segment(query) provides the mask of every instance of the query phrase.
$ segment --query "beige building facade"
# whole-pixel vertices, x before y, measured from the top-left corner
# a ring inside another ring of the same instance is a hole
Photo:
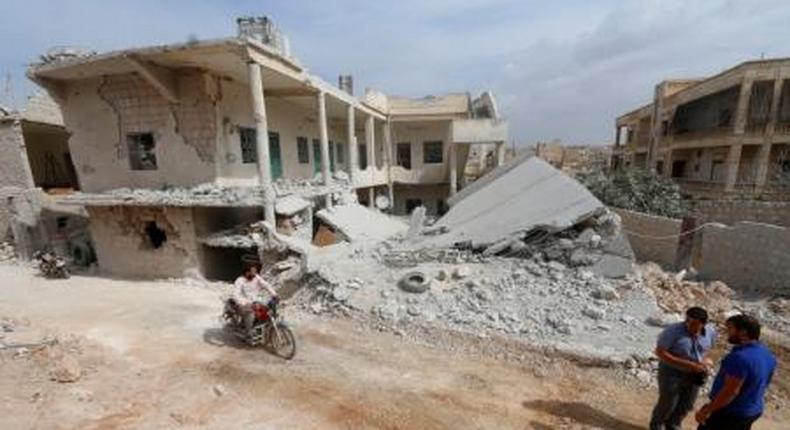
[[[686,196],[703,199],[730,198],[759,198],[785,200],[790,192],[790,80],[790,58],[745,62],[709,78],[665,81],[656,86],[653,102],[617,118],[611,165],[614,169],[630,167],[650,169],[677,182]]]
[[[71,154],[82,192],[71,202],[85,206],[91,216],[92,231],[100,266],[111,274],[142,275],[121,261],[124,254],[148,269],[147,276],[174,276],[195,268],[206,274],[215,262],[205,261],[218,253],[201,239],[223,228],[264,219],[279,226],[281,219],[280,200],[297,198],[307,200],[315,210],[332,205],[339,188],[353,188],[361,202],[401,215],[421,204],[438,214],[446,198],[457,190],[469,145],[489,142],[503,147],[507,139],[507,124],[499,115],[491,93],[475,99],[466,93],[416,99],[393,97],[371,90],[356,98],[346,79],[344,89],[330,84],[309,73],[271,33],[271,21],[254,17],[239,24],[264,24],[255,31],[240,28],[238,37],[53,59],[31,66],[28,76],[48,90],[62,108]],[[180,198],[173,198],[171,190],[181,190]],[[216,222],[217,213],[230,222]]]

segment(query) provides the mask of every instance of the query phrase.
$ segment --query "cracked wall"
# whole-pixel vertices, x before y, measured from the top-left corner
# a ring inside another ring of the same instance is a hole
[[[119,206],[115,207],[87,207],[90,218],[90,228],[101,271],[109,275],[132,278],[155,278],[178,277],[195,272],[198,267],[198,245],[191,208],[129,207]],[[152,222],[166,234],[166,240],[157,248],[152,244],[146,233],[146,226]]]
[[[215,171],[213,161],[215,134],[214,105],[204,85],[193,85],[204,80],[201,74],[191,73],[180,75],[181,104],[171,105],[141,78],[133,74],[115,75],[75,82],[68,87],[68,95],[63,106],[64,122],[71,133],[70,146],[82,188],[85,192],[98,192],[121,187],[156,188],[171,186],[190,186],[213,181]],[[153,133],[156,145],[157,169],[144,171],[130,169],[126,137],[130,133]]]

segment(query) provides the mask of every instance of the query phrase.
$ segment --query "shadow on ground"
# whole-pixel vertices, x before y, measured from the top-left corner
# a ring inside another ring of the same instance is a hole
[[[568,418],[578,423],[595,427],[614,430],[644,430],[646,427],[641,427],[615,417],[604,412],[598,410],[584,403],[553,400],[535,400],[531,401],[526,401],[522,403],[525,408],[550,414],[559,418]],[[544,427],[535,427],[538,428],[546,428]]]

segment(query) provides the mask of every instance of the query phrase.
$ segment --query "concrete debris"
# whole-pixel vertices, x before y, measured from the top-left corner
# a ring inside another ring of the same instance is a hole
[[[448,228],[449,233],[431,238],[425,245],[445,247],[460,243],[470,242],[473,247],[484,247],[504,239],[528,232],[539,226],[553,233],[569,228],[604,210],[605,206],[579,183],[538,158],[530,158],[487,183],[455,204],[448,213],[438,220],[436,225]]]
[[[418,236],[422,229],[425,222],[426,214],[426,209],[424,206],[420,206],[413,210],[411,215],[408,232],[407,231],[406,238],[409,240],[414,240]]]
[[[294,299],[312,312],[367,315],[383,326],[401,327],[402,323],[436,326],[483,336],[489,333],[509,336],[532,345],[546,346],[574,354],[608,360],[620,361],[635,355],[644,358],[651,356],[657,328],[645,323],[648,316],[661,313],[651,292],[636,282],[621,282],[603,279],[586,270],[536,256],[528,258],[487,257],[484,262],[442,261],[445,256],[434,251],[433,257],[408,266],[392,263],[392,255],[401,255],[392,239],[373,249],[367,248],[360,252],[358,248],[347,246],[336,258],[326,261]],[[418,297],[402,289],[398,282],[416,271],[432,284]]]
[[[396,235],[406,232],[407,226],[397,219],[357,204],[337,206],[330,209],[322,209],[316,213],[316,217],[329,225],[338,232],[350,242],[379,242]]]
[[[77,360],[71,356],[65,355],[56,361],[50,371],[50,376],[52,380],[61,383],[70,383],[78,381],[82,375],[82,369]]]
[[[651,263],[640,266],[641,282],[654,293],[659,307],[668,313],[683,314],[688,307],[695,306],[700,306],[706,309],[714,319],[722,320],[725,313],[733,309],[732,299],[735,293],[723,282],[717,281],[707,283],[678,280],[674,274],[664,272],[659,266]]]
[[[310,201],[295,195],[291,195],[277,200],[275,209],[277,214],[288,216],[292,216],[312,207],[314,205]]]
[[[632,249],[621,229],[621,221],[618,215],[608,210],[579,183],[536,157],[496,171],[491,179],[484,177],[482,185],[474,184],[474,191],[465,193],[463,198],[454,200],[454,207],[430,229],[441,233],[424,236],[417,246],[427,248],[447,248],[451,247],[474,250],[487,257],[496,255],[527,258],[541,254],[548,260],[557,261],[572,267],[586,267],[595,275],[607,278],[620,279],[632,273],[634,257]]]
[[[4,242],[0,242],[0,264],[15,264],[18,262],[15,248],[12,243]]]

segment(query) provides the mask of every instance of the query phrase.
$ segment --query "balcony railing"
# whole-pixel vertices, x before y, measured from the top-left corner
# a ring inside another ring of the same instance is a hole
[[[790,134],[790,122],[780,122],[776,124],[775,130],[775,134],[781,134],[785,135]]]

